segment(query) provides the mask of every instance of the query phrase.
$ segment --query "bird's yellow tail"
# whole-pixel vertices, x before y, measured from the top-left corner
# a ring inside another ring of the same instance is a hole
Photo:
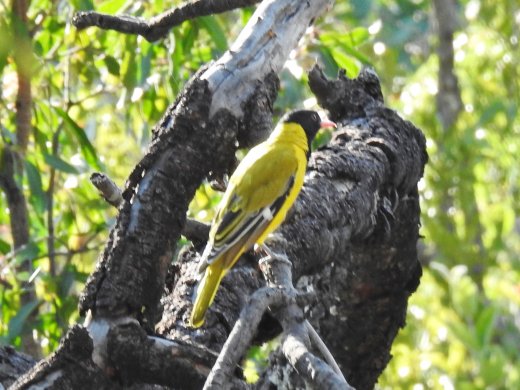
[[[190,320],[190,326],[197,328],[201,326],[204,322],[204,317],[207,310],[213,301],[219,286],[221,280],[225,273],[221,262],[215,262],[207,268],[202,279],[197,287],[195,300]]]

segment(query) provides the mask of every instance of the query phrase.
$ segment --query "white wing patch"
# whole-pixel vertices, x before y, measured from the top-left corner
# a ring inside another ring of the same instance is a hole
[[[262,212],[262,216],[267,220],[271,220],[275,217],[274,216],[270,208],[271,207],[265,207]]]

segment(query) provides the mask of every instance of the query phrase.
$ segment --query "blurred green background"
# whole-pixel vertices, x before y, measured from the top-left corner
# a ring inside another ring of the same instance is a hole
[[[425,271],[418,290],[410,299],[407,326],[401,331],[392,349],[393,358],[377,385],[383,389],[520,389],[520,201],[520,119],[517,112],[520,101],[520,5],[517,0],[459,1],[452,10],[457,29],[453,37],[454,64],[463,103],[454,123],[442,126],[435,97],[439,92],[438,22],[430,1],[414,0],[340,0],[311,28],[291,55],[281,76],[282,87],[276,106],[278,116],[288,109],[316,104],[306,84],[306,72],[317,60],[331,77],[341,68],[354,77],[363,65],[374,66],[381,79],[387,105],[425,131],[430,159],[423,180],[419,183],[422,206],[420,256]],[[5,190],[0,193],[0,342],[45,355],[54,350],[67,327],[79,320],[76,308],[78,296],[114,221],[116,210],[101,199],[87,178],[94,171],[105,172],[120,185],[145,151],[153,126],[190,77],[201,65],[223,54],[253,12],[252,8],[182,23],[163,40],[152,44],[141,38],[93,28],[78,32],[69,23],[75,11],[93,9],[110,14],[125,13],[148,18],[180,2],[175,1],[85,0],[66,1],[31,0],[26,22],[12,13],[12,3],[0,0],[0,175],[8,175],[4,156],[17,155],[13,178],[24,193],[29,219],[29,241],[16,248],[11,237],[10,216]],[[32,128],[27,148],[20,144],[15,112],[19,76],[29,80],[32,92],[31,116]],[[198,191],[189,211],[192,217],[209,222],[219,196],[206,186]],[[252,349],[245,364],[247,377],[253,381],[271,345]]]

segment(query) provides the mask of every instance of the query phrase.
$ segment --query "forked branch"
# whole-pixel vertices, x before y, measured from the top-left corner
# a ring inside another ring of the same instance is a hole
[[[292,285],[291,263],[287,260],[285,256],[275,255],[275,257],[261,260],[260,266],[269,286],[256,291],[242,311],[213,368],[203,388],[207,390],[220,388],[233,377],[233,371],[245,353],[257,331],[258,326],[263,315],[269,310],[282,323],[283,331],[282,349],[287,359],[306,381],[315,388],[340,389],[353,389],[347,382],[334,359],[321,339],[310,323],[303,316],[303,311],[298,303],[308,297],[299,295]],[[314,355],[309,348],[313,343],[325,357],[327,363]]]

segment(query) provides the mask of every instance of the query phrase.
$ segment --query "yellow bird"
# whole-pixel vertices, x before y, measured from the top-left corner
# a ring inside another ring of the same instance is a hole
[[[312,140],[321,127],[337,127],[333,122],[326,120],[322,121],[317,111],[297,110],[285,115],[266,141],[251,149],[241,162],[231,177],[212,224],[207,245],[201,257],[199,269],[201,279],[196,289],[194,305],[190,321],[191,327],[199,327],[203,324],[205,313],[215,297],[220,281],[241,255],[255,244],[261,245],[266,237],[280,225],[297,197],[302,187]]]

